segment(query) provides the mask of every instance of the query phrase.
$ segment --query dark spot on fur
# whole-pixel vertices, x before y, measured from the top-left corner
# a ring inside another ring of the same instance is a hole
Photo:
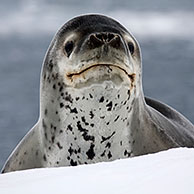
[[[68,150],[68,151],[70,155],[70,157],[73,153],[73,149],[70,147]]]
[[[86,129],[82,128],[80,121],[78,121],[77,124],[78,130],[82,132],[88,131]]]
[[[44,161],[48,161],[47,160],[45,153],[43,157]]]
[[[126,150],[124,152],[124,156],[130,157],[131,153]]]
[[[46,108],[44,112],[45,116],[46,116],[48,111],[47,110]]]
[[[47,138],[47,133],[45,131],[44,136],[45,134],[45,138],[47,141],[48,136]]]
[[[47,125],[45,123],[44,118],[42,121],[42,125],[45,130],[47,129]]]
[[[102,143],[110,139],[115,133],[115,130],[110,136],[106,137],[103,137],[102,135],[102,139],[100,143]]]
[[[77,102],[79,99],[79,97],[74,98],[76,99]]]
[[[60,103],[60,108],[61,108],[65,105],[63,103]]]
[[[119,118],[120,116],[119,115],[115,118],[114,122],[116,122]]]
[[[126,106],[127,100],[123,103],[124,106],[125,104]]]
[[[54,143],[55,138],[54,134],[51,138],[52,143]]]
[[[94,123],[91,123],[90,126],[93,127],[94,127]]]
[[[104,97],[102,96],[99,101],[101,104],[104,100]]]
[[[60,134],[63,133],[63,130],[60,130],[59,132]]]
[[[95,145],[93,144],[91,144],[89,149],[86,153],[86,154],[88,157],[88,159],[92,160],[95,156],[94,149]]]
[[[84,139],[84,140],[89,141],[94,141],[95,139],[95,137],[87,134],[85,133],[82,134],[82,135]]]
[[[77,162],[72,160],[71,158],[70,163],[70,165],[73,166],[77,166]]]
[[[36,150],[36,156],[38,156],[39,152],[39,150]]]
[[[83,132],[82,135],[84,139],[84,140],[89,141],[89,140],[94,141],[95,139],[95,137],[93,136],[91,136],[87,134],[88,132],[88,130],[82,127],[80,121],[77,122],[77,127],[80,132]]]
[[[70,112],[72,113],[76,113],[77,115],[78,112],[76,108],[73,109],[72,108]]]
[[[69,105],[66,105],[65,108],[70,109],[70,113],[73,113],[77,114],[78,112],[76,108],[72,109],[71,108]]]
[[[58,111],[56,111],[56,114],[58,114]]]
[[[47,64],[49,72],[50,71],[54,70],[53,69],[53,60],[51,59]]]
[[[112,156],[111,152],[109,150],[108,156],[107,154],[108,158],[109,160]]]
[[[105,151],[104,149],[104,152],[100,155],[101,157],[105,156],[106,149]]]
[[[54,83],[53,88],[54,89],[56,89],[56,85]]]
[[[111,111],[112,107],[112,101],[110,102],[106,105],[107,109],[107,111]]]
[[[90,124],[87,122],[86,121],[85,117],[83,115],[81,118],[82,121],[86,126]]]
[[[130,90],[128,90],[128,93],[130,99]]]
[[[112,147],[111,146],[111,143],[109,142],[108,142],[105,147],[108,148]]]
[[[92,111],[91,110],[89,114],[91,119],[93,119],[94,115]]]
[[[59,91],[60,92],[62,92],[63,88],[63,86],[60,86]]]
[[[92,94],[89,93],[90,98],[93,98]]]
[[[59,144],[61,143],[57,142],[57,145],[59,148],[60,149],[64,148]]]
[[[67,130],[68,130],[72,131],[73,129],[71,125],[69,125],[67,126]]]
[[[71,96],[71,95],[66,92],[65,95],[64,100],[65,100],[71,103],[73,102],[73,100]]]

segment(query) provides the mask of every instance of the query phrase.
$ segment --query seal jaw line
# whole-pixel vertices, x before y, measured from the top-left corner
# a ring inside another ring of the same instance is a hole
[[[85,72],[94,67],[101,66],[105,66],[109,68],[111,67],[115,67],[118,68],[124,72],[130,79],[132,83],[134,82],[135,78],[135,73],[129,74],[125,69],[120,67],[116,65],[110,64],[94,64],[96,65],[92,65],[84,69],[79,72],[77,72],[66,74],[68,78],[72,80],[73,78],[73,76],[78,76]]]

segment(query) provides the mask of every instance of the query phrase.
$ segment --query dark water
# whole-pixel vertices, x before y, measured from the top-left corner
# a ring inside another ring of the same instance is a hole
[[[140,13],[144,12],[148,13],[153,12],[160,13],[161,15],[175,11],[180,11],[184,13],[193,12],[194,1],[163,1],[159,3],[154,1],[145,2],[143,1],[104,1],[100,0],[92,3],[85,1],[57,1],[57,4],[54,0],[46,1],[38,1],[38,7],[36,1],[29,1],[25,4],[18,0],[13,2],[9,1],[2,1],[0,9],[1,15],[5,20],[0,20],[0,103],[0,169],[13,148],[17,145],[18,142],[37,121],[39,112],[39,85],[41,66],[44,56],[53,35],[63,22],[72,17],[79,14],[89,12],[98,12],[110,15],[114,17],[118,16],[121,23],[126,23],[127,18],[123,18],[122,13],[127,11]],[[176,36],[169,33],[165,36],[144,36],[144,32],[131,29],[141,45],[143,58],[143,85],[145,95],[158,99],[172,106],[184,115],[194,123],[194,54],[194,33],[192,38],[188,29],[188,34],[181,36],[180,34]],[[187,26],[192,29],[193,23]],[[141,29],[146,31],[149,29]]]

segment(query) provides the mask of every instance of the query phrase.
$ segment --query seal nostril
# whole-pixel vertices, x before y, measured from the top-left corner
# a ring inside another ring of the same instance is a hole
[[[96,38],[103,42],[109,43],[113,38],[114,40],[115,35],[112,33],[98,33],[94,35],[96,36]]]
[[[103,42],[105,39],[104,35],[100,33],[95,35],[97,39]]]
[[[116,36],[113,37],[109,42],[109,43],[112,47],[117,49],[121,48],[121,38],[120,37],[116,35]]]
[[[98,36],[94,34],[93,36],[93,34],[91,35],[89,41],[90,39],[89,43],[95,47],[96,46],[97,47],[102,45],[102,42],[100,38],[98,37],[96,37]]]
[[[115,35],[111,33],[108,33],[107,36],[107,42],[109,42],[116,37],[115,36]]]
[[[73,50],[74,46],[74,45],[73,41],[68,41],[65,45],[64,50],[67,55],[67,57],[69,57]]]

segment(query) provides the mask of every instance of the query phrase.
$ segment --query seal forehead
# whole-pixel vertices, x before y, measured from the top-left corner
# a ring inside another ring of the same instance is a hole
[[[84,29],[89,29],[90,33],[92,31],[105,30],[105,31],[110,29],[111,27],[112,31],[118,32],[117,33],[122,31],[124,32],[128,32],[120,23],[113,19],[109,17],[101,15],[82,15],[84,16],[79,16],[72,19],[65,24],[64,25],[59,32],[60,34],[67,33],[73,31],[77,31],[81,30],[84,31]]]

